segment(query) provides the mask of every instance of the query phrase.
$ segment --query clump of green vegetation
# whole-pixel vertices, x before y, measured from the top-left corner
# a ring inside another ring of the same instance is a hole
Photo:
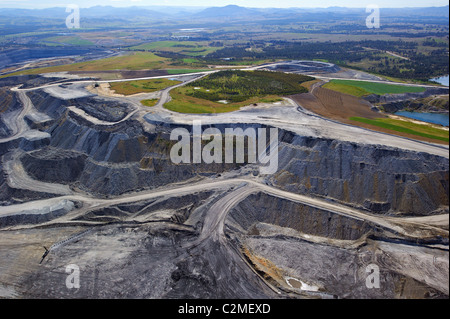
[[[223,105],[223,104],[206,101],[210,103],[204,103],[204,101],[193,101],[189,99],[185,99],[181,96],[182,97],[177,97],[168,103],[165,104],[164,107],[169,110],[174,112],[192,114],[203,114],[224,113],[239,110],[240,105]]]
[[[329,89],[342,93],[360,97],[367,95],[374,94],[380,95],[389,94],[416,93],[425,91],[425,88],[421,87],[388,84],[375,82],[358,81],[348,80],[333,80],[323,85],[323,87]]]
[[[303,75],[264,71],[233,71],[223,71],[211,74],[198,81],[189,84],[190,87],[200,87],[205,90],[193,90],[186,93],[194,97],[211,101],[228,101],[231,103],[236,103],[245,101],[253,97],[260,97],[270,95],[289,95],[301,93],[306,93],[308,90],[300,84],[314,79]]]
[[[149,93],[158,91],[177,84],[180,81],[176,81],[167,79],[155,79],[151,80],[142,80],[122,82],[114,82],[110,83],[110,89],[115,91],[117,94],[130,95],[140,93]]]
[[[282,98],[262,98],[260,101],[260,102],[265,103],[272,103],[284,101],[283,100]]]
[[[412,122],[392,119],[388,118],[370,119],[358,117],[351,117],[350,120],[368,124],[387,129],[395,131],[428,138],[446,142],[449,143],[449,131],[432,127],[428,125],[417,124]]]
[[[153,107],[157,104],[159,100],[157,99],[145,99],[147,100],[143,100],[142,99],[141,104],[148,107]]]
[[[221,113],[235,111],[244,106],[260,103],[274,103],[282,100],[280,96],[307,92],[309,90],[301,84],[314,79],[307,76],[264,71],[221,71],[207,76],[184,87],[177,88],[171,92],[172,101],[166,103],[164,107],[172,111],[183,113]]]

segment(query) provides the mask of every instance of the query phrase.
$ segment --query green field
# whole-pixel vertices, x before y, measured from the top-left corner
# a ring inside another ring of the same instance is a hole
[[[88,40],[82,38],[78,36],[54,36],[56,37],[51,37],[43,39],[43,43],[47,45],[51,44],[58,45],[65,45],[84,46],[89,46],[94,45],[94,43]]]
[[[199,56],[204,56],[211,53],[217,51],[223,47],[210,47],[207,42],[181,41],[156,41],[158,42],[153,42],[131,47],[130,49],[132,50],[159,51],[177,53],[185,55],[194,57]]]
[[[130,95],[141,93],[149,93],[159,91],[168,87],[173,86],[181,82],[162,78],[164,79],[140,80],[136,81],[118,82],[110,82],[110,89],[115,91],[117,94]]]
[[[187,67],[182,63],[178,63],[167,58],[161,57],[151,52],[133,52],[125,55],[103,59],[65,65],[39,68],[20,71],[6,75],[0,76],[0,78],[11,76],[33,74],[38,74],[58,72],[96,72],[122,70],[136,71],[141,70],[163,70],[161,69],[167,70],[167,74],[172,75],[210,71],[210,69]]]
[[[244,102],[239,103],[225,104],[201,99],[187,95],[191,89],[185,87],[181,87],[172,91],[171,94],[172,100],[164,105],[165,108],[172,111],[180,113],[205,114],[218,113],[224,113],[238,110],[243,106],[248,105]],[[248,102],[249,104],[258,102],[258,98]]]
[[[270,103],[277,102],[281,100],[278,96],[271,95],[259,97],[251,97],[244,101],[226,104],[219,102],[211,101],[190,96],[189,94],[194,89],[185,87],[181,87],[172,91],[171,94],[172,100],[164,105],[165,108],[172,111],[180,113],[205,114],[220,113],[225,113],[239,110],[241,107],[258,103]]]
[[[409,134],[423,137],[436,140],[445,142],[449,143],[449,131],[432,127],[428,125],[422,124],[418,124],[406,121],[399,120],[387,118],[374,119],[370,119],[357,117],[351,117],[350,120],[372,125],[390,130]]]
[[[406,86],[389,84],[373,82],[357,81],[349,80],[332,80],[326,84],[322,87],[329,89],[339,92],[359,97],[372,94],[382,95],[386,94],[390,94],[413,93],[423,92],[427,89],[420,87]]]
[[[168,59],[161,57],[149,52],[135,52],[126,55],[91,61],[51,67],[47,67],[27,70],[16,72],[2,77],[19,75],[49,73],[58,72],[91,71],[103,71],[126,70],[162,69],[169,66]]]

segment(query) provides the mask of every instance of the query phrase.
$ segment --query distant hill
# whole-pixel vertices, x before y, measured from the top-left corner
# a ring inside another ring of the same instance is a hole
[[[214,7],[208,8],[200,12],[193,15],[192,17],[201,18],[237,18],[248,17],[263,16],[262,12],[255,9],[251,9],[234,5],[230,5],[223,7]]]
[[[3,16],[11,18],[18,17],[26,17],[49,18],[63,18],[67,16],[64,8],[54,7],[56,8],[38,9],[28,9],[6,8],[0,8],[0,16]]]
[[[89,8],[81,8],[80,13],[83,17],[92,18],[97,17],[101,18],[103,17],[114,18],[116,17],[124,19],[130,18],[155,16],[159,18],[167,14],[160,12],[139,7],[132,7],[120,8],[109,6],[96,6]],[[65,7],[53,7],[55,8],[37,9],[28,9],[0,8],[0,16],[17,17],[28,17],[49,18],[58,19],[67,17],[68,14]]]
[[[428,16],[445,17],[449,17],[449,5],[442,7],[437,7],[415,8],[405,8],[385,9],[381,9],[381,13],[382,12],[388,16],[422,16],[420,17]]]
[[[140,7],[133,6],[133,7],[120,8],[109,6],[94,6],[96,7],[86,8],[80,10],[85,17],[107,17],[111,18],[115,17],[119,17],[123,19],[126,18],[147,17],[154,16],[161,17],[164,13]]]
[[[127,20],[131,21],[137,19],[163,20],[173,18],[184,20],[192,20],[213,21],[229,20],[256,19],[260,20],[265,18],[288,19],[305,18],[312,21],[316,21],[332,18],[339,19],[343,17],[362,16],[366,15],[365,8],[350,8],[340,7],[318,8],[287,8],[283,9],[277,8],[248,8],[235,5],[230,5],[223,7],[212,7],[204,9],[196,7],[191,9],[183,7],[139,7],[135,6],[131,7],[96,6],[89,8],[80,8],[81,17],[90,18],[105,18]],[[443,7],[411,8],[381,8],[381,12],[384,17],[396,17],[400,18],[413,17],[448,19],[449,15],[449,6]],[[65,19],[67,15],[65,7],[54,7],[43,9],[32,9],[0,8],[0,17],[13,18],[17,18],[32,17],[44,19]]]

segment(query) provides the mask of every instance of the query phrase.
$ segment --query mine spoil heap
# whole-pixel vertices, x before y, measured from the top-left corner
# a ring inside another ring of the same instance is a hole
[[[173,164],[169,154],[174,142],[170,140],[170,129],[187,126],[176,122],[157,124],[143,120],[132,103],[125,100],[94,96],[86,90],[84,96],[62,97],[43,89],[19,92],[11,90],[9,82],[0,88],[0,242],[0,296],[34,298],[416,298],[448,298],[448,223],[449,165],[448,158],[430,153],[318,136],[303,135],[286,128],[279,128],[279,167],[274,175],[260,175],[257,164]],[[67,288],[65,266],[75,264],[80,268],[81,286],[75,290]],[[381,269],[380,288],[371,289],[366,286],[367,267],[374,264]],[[25,94],[31,101],[30,110],[34,115],[26,120],[19,114],[23,107],[19,94]],[[263,124],[221,122],[210,126],[222,130],[226,127],[263,127]],[[24,133],[9,123],[9,119],[23,120]]]

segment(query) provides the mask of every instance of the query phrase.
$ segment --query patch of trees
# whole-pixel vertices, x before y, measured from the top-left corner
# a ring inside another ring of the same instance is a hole
[[[304,75],[290,74],[278,72],[260,71],[224,71],[215,73],[187,85],[191,87],[199,87],[209,90],[213,92],[208,92],[204,90],[195,90],[188,95],[198,98],[214,101],[226,100],[234,103],[244,101],[256,96],[277,95],[288,95],[302,93],[306,93],[307,89],[300,85],[307,81],[313,80],[313,78]]]
[[[444,47],[442,48],[448,47],[448,44],[444,42],[439,42],[432,38],[430,39],[428,39],[425,41],[423,43],[424,46],[435,47]]]

